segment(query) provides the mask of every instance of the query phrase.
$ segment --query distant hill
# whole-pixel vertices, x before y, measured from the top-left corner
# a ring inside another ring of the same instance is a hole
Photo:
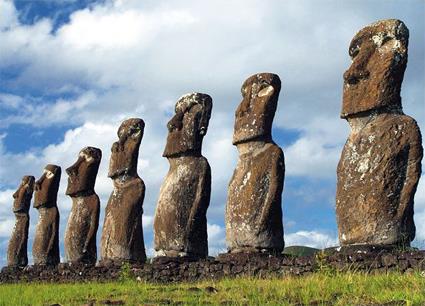
[[[283,254],[286,254],[296,256],[308,256],[313,255],[322,250],[314,248],[311,247],[301,246],[288,246],[290,247],[285,247],[283,251]]]

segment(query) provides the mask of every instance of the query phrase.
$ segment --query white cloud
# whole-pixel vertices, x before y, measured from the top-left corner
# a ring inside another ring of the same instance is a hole
[[[159,11],[147,13],[133,9],[119,10],[115,5],[113,9],[106,7],[90,10],[86,9],[75,13],[71,16],[71,22],[60,29],[58,33],[64,44],[72,48],[89,50],[100,49],[117,49],[121,50],[136,47],[147,47],[152,40],[162,31],[167,28],[172,29],[196,22],[196,18],[184,11],[174,10]]]
[[[311,137],[301,137],[293,144],[285,149],[285,156],[287,175],[321,178],[325,177],[326,178],[334,177],[336,172],[336,167],[341,153],[340,152],[341,148],[338,146],[326,147],[326,143],[323,143],[322,139],[319,139]]]
[[[154,220],[153,216],[144,215],[142,216],[143,228],[146,229],[151,228],[153,225],[153,218]]]
[[[3,219],[0,223],[0,237],[5,238],[9,238],[11,234],[11,232],[15,223],[14,220],[8,219],[4,220]]]
[[[314,231],[299,231],[294,233],[290,233],[285,235],[285,246],[305,246],[322,249],[338,245],[338,240],[336,236],[332,236],[324,232],[316,230]]]
[[[212,224],[208,223],[207,226],[208,237],[209,247],[209,255],[211,256],[215,256],[220,253],[226,253],[227,249],[226,250],[225,233],[225,228],[217,224]]]
[[[0,191],[0,243],[3,237],[6,242],[9,238],[14,225],[14,217],[12,211],[12,207],[13,201],[12,194],[15,192],[12,190],[7,190],[3,191]],[[0,253],[2,249],[0,246]]]
[[[59,98],[53,103],[44,103],[38,99],[31,101],[31,97],[26,99],[19,96],[7,94],[0,94],[0,101],[2,106],[9,108],[11,112],[1,119],[0,127],[7,127],[13,124],[25,124],[37,127],[47,127],[55,125],[80,123],[84,121],[80,113],[87,105],[96,103],[97,97],[93,92],[86,92],[74,99],[67,99]]]
[[[17,24],[18,23],[17,14],[16,10],[12,1],[3,0],[1,1],[0,2],[0,30],[6,29]]]
[[[422,175],[420,180],[418,186],[415,197],[415,212],[414,216],[416,228],[416,237],[413,244],[423,248],[425,247],[425,175]]]

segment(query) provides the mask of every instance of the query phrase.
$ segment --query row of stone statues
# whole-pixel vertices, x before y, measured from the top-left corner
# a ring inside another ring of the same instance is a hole
[[[344,147],[338,167],[336,206],[340,245],[409,245],[415,235],[413,216],[413,199],[421,172],[422,144],[420,131],[415,121],[402,113],[400,91],[407,60],[408,30],[400,20],[384,20],[365,27],[353,38],[349,50],[353,63],[344,75],[343,103],[341,117],[347,120],[351,127],[351,133]],[[271,130],[281,85],[278,75],[270,73],[260,73],[249,77],[242,86],[242,101],[236,110],[233,143],[239,151],[239,159],[229,185],[225,216],[226,238],[229,252],[257,252],[280,253],[284,246],[281,199],[285,170],[284,156],[280,147],[273,142]],[[210,202],[211,184],[211,171],[207,159],[202,156],[202,141],[207,132],[212,109],[212,99],[208,94],[193,93],[182,96],[176,103],[174,117],[167,123],[168,137],[163,156],[169,160],[170,167],[161,187],[154,220],[154,245],[157,256],[203,258],[208,255],[207,227],[206,213]],[[146,258],[143,236],[142,217],[145,185],[137,173],[138,153],[144,130],[144,120],[134,118],[123,121],[118,131],[118,141],[113,144],[108,176],[113,180],[114,189],[106,207],[100,250],[101,262],[114,261],[144,262]],[[59,212],[57,206],[57,195],[62,168],[54,165],[47,165],[41,178],[36,182],[33,176],[25,176],[15,196],[14,209],[16,224],[8,248],[8,266],[24,266],[28,263],[27,248],[30,202],[35,188],[34,206],[40,213],[33,245],[34,264],[54,265],[59,263]],[[94,190],[95,182],[102,154],[98,148],[87,147],[80,151],[77,162],[67,169],[68,183],[66,194],[71,197],[73,203],[65,235],[65,253],[68,261],[93,264],[97,261],[96,237],[99,221],[100,201]]]

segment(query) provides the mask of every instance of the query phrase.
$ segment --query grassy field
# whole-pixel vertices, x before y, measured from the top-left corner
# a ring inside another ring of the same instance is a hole
[[[367,275],[359,273],[332,274],[326,273],[317,273],[309,276],[266,279],[243,278],[214,281],[205,281],[197,283],[187,283],[163,285],[126,280],[112,283],[60,284],[24,284],[0,285],[0,305],[153,305],[275,305],[425,305],[425,277],[418,273],[409,275],[404,275],[396,273],[377,275]]]

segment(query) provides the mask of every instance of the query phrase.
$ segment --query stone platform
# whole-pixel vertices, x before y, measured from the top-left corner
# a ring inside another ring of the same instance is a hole
[[[35,281],[50,282],[85,282],[94,281],[105,282],[119,280],[125,278],[133,278],[141,281],[158,282],[164,283],[169,282],[195,281],[231,277],[247,276],[260,277],[283,277],[291,275],[305,275],[316,272],[325,271],[329,272],[336,271],[360,271],[368,273],[385,273],[391,271],[399,271],[405,273],[421,272],[425,270],[425,251],[396,251],[382,250],[364,251],[360,250],[350,253],[346,250],[333,249],[310,256],[296,257],[287,255],[249,254],[245,253],[235,254],[222,254],[215,258],[211,257],[207,259],[195,261],[182,258],[163,258],[157,259],[143,265],[132,265],[128,264],[122,265],[112,264],[100,266],[92,266],[61,264],[56,267],[30,266],[23,269],[15,268],[3,268],[0,274],[0,283],[29,282]]]

